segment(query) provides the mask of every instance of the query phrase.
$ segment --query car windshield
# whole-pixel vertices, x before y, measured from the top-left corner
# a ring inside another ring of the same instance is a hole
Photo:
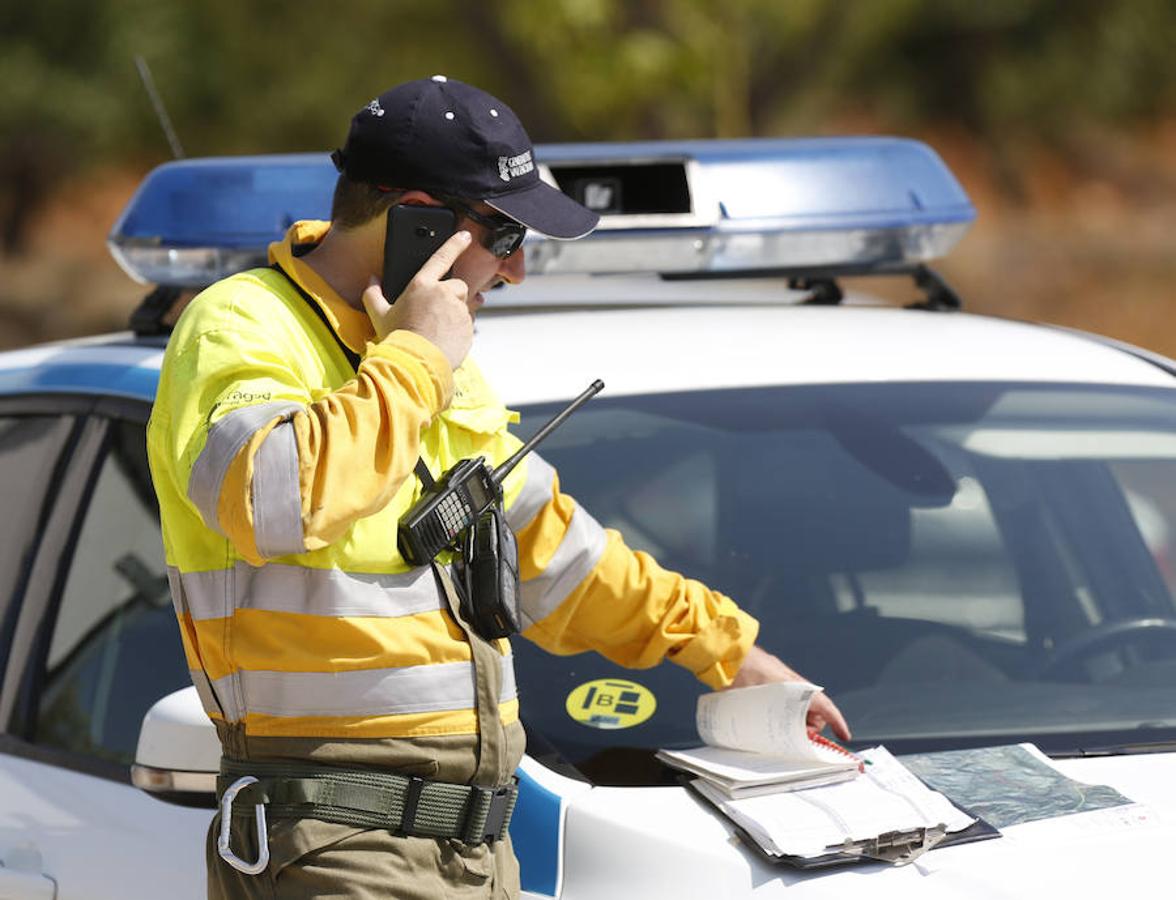
[[[900,753],[1032,740],[1048,752],[1064,753],[1176,739],[1176,392],[1164,389],[1001,383],[890,383],[746,388],[595,399],[548,438],[540,451],[560,472],[561,486],[606,526],[618,529],[632,547],[650,552],[659,562],[728,594],[761,621],[760,643],[830,692],[850,721],[858,747],[881,743]],[[558,658],[515,640],[520,696],[534,754],[573,767],[598,784],[662,783],[668,775],[651,757],[651,748],[697,745],[693,705],[704,687],[672,663],[643,671],[626,671],[594,654]],[[599,679],[636,683],[654,696],[657,712],[629,728],[614,716],[587,725],[572,716],[586,685]],[[520,435],[531,434],[558,406],[524,408]]]

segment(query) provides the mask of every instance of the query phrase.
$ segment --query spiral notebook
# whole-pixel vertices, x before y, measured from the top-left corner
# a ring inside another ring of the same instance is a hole
[[[782,682],[706,694],[699,698],[696,715],[697,731],[705,743],[699,748],[658,750],[657,757],[670,766],[697,776],[730,800],[846,781],[859,775],[863,765],[855,755],[824,738],[809,732],[806,725],[807,710],[819,687],[802,682]]]

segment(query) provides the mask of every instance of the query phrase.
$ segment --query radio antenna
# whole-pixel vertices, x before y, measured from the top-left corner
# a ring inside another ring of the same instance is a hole
[[[585,402],[604,388],[603,380],[597,379],[562,411],[548,422],[529,440],[518,449],[515,453],[492,472],[491,477],[495,483],[500,485],[521,459],[545,438],[569,416]]]
[[[144,87],[148,94],[156,114],[175,159],[183,159],[185,154],[173,127],[162,100],[155,86],[148,64],[141,55],[136,54],[134,60]]]

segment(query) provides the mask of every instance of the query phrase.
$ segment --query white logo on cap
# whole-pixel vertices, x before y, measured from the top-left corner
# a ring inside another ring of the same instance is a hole
[[[385,111],[381,106],[378,99],[374,99],[368,104],[367,108],[370,113],[378,117],[382,117],[385,113]]]
[[[498,157],[499,178],[504,181],[508,182],[515,178],[533,171],[534,167],[531,151],[529,150],[521,154],[511,157]]]

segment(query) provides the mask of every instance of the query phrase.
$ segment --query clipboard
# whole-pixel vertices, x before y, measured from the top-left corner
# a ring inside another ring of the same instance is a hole
[[[740,840],[762,859],[773,865],[783,865],[802,870],[811,870],[873,862],[880,862],[901,866],[912,862],[924,853],[936,848],[996,838],[1002,835],[997,829],[965,808],[947,798],[956,808],[975,820],[970,826],[955,832],[947,832],[942,826],[887,832],[872,838],[827,847],[828,852],[817,856],[776,855],[769,852],[741,826],[729,818],[705,795],[694,787],[691,779],[683,776],[678,779],[690,793],[701,800],[726,820]]]

